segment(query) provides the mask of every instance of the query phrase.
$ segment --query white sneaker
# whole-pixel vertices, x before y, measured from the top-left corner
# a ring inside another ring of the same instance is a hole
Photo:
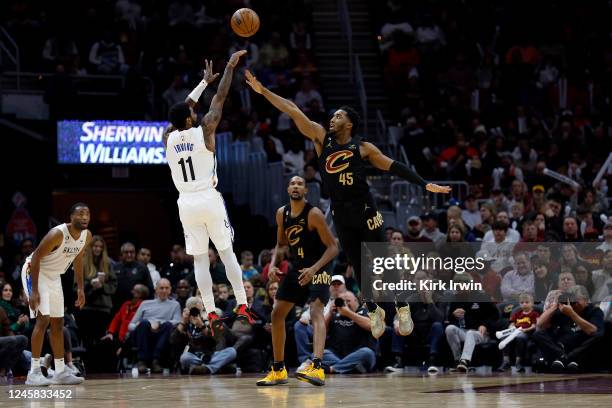
[[[414,328],[414,324],[411,317],[411,313],[409,305],[407,305],[396,309],[398,317],[399,323],[399,334],[402,336],[407,336],[411,334]]]
[[[496,333],[496,337],[497,339],[501,339],[510,335],[516,329],[514,328],[509,328],[504,330],[498,331]]]
[[[75,385],[83,383],[84,378],[75,376],[70,369],[65,369],[60,372],[56,372],[51,380],[52,384],[61,385]]]
[[[48,386],[52,384],[50,380],[47,379],[42,373],[39,367],[37,369],[29,371],[27,377],[25,384],[27,385],[34,386]]]
[[[304,370],[309,366],[313,363],[312,362],[311,359],[306,359],[305,361],[301,363],[301,365],[297,368],[296,372],[299,372]]]
[[[81,374],[78,368],[71,362],[72,363],[67,363],[65,366],[71,371],[73,375],[78,376]]]
[[[380,338],[384,334],[385,328],[385,311],[377,305],[374,312],[368,312],[370,319],[371,330],[372,336],[376,339]]]

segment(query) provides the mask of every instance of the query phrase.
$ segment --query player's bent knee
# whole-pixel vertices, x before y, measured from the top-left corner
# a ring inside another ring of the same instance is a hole
[[[38,315],[36,318],[36,325],[45,329],[49,326],[50,321],[50,317],[47,315]]]

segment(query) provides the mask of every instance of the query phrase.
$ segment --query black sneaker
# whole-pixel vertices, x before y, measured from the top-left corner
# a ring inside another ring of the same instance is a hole
[[[437,374],[439,371],[437,364],[437,360],[435,355],[431,355],[428,361],[428,365],[427,372],[430,374]]]
[[[457,368],[457,371],[461,373],[467,373],[468,371],[469,362],[467,360],[461,359],[463,360],[460,360],[456,368]]]
[[[568,371],[574,372],[575,373],[580,371],[580,369],[578,363],[574,361],[572,361],[568,363],[567,367]]]
[[[565,367],[564,363],[560,360],[554,360],[550,367],[553,372],[563,372],[565,369]]]
[[[395,359],[395,364],[385,367],[384,371],[388,373],[398,373],[403,372],[404,368],[404,365],[401,357],[397,356]]]
[[[207,366],[203,365],[191,365],[189,371],[189,375],[203,375],[210,374],[210,371]]]
[[[503,372],[507,371],[511,369],[511,366],[509,362],[503,362],[501,366],[500,366],[495,370],[498,372]]]
[[[521,363],[517,363],[515,366],[517,373],[523,373],[525,372],[525,368],[523,367]]]

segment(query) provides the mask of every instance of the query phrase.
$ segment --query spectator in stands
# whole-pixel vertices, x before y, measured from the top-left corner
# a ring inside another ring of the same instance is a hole
[[[404,238],[402,232],[399,230],[394,230],[391,235],[391,239],[390,241],[391,245],[398,247],[402,247],[404,243]]]
[[[491,203],[482,203],[480,206],[480,211],[481,223],[475,225],[474,232],[477,238],[482,238],[488,232],[492,230],[492,226],[495,221],[495,217],[496,215],[494,207]]]
[[[149,271],[152,283],[155,286],[161,277],[159,272],[157,270],[156,265],[150,262],[151,258],[151,250],[145,247],[141,247],[138,252],[137,257],[137,261],[141,263],[147,267]]]
[[[443,323],[445,316],[445,305],[440,302],[440,296],[436,293],[431,291],[418,289],[416,292],[411,293],[406,300],[410,307],[411,315],[414,325],[414,331],[407,334],[402,334],[400,330],[399,317],[397,313],[393,320],[392,351],[395,356],[395,365],[385,368],[385,371],[394,372],[402,372],[404,367],[403,355],[406,344],[410,348],[424,344],[429,347],[428,372],[434,374],[438,372],[440,343],[444,335],[444,330]],[[414,282],[424,281],[431,278],[423,271],[419,271],[414,274]]]
[[[532,212],[538,213],[542,210],[546,202],[544,185],[539,184],[532,187]]]
[[[181,307],[181,310],[185,308],[186,301],[192,296],[193,289],[189,282],[185,279],[182,279],[177,283],[175,300],[178,302]]]
[[[234,53],[240,50],[247,50],[247,54],[242,58],[240,63],[244,60],[245,67],[248,68],[256,67],[259,61],[259,48],[257,44],[251,41],[247,38],[240,37],[236,39],[236,40],[230,48],[228,52],[228,57]]]
[[[416,29],[416,39],[422,52],[426,53],[426,54],[437,51],[446,45],[446,41],[445,36],[442,30],[434,21],[431,15],[425,15],[420,26]]]
[[[227,310],[228,306],[228,302],[230,297],[230,292],[229,287],[225,284],[216,284],[217,290],[217,296],[215,300],[215,306],[225,313],[230,311]]]
[[[10,322],[4,309],[0,308],[0,384],[6,384],[6,378],[7,372],[11,371],[18,361],[22,356],[24,351],[28,345],[28,338],[23,335],[14,335],[10,328]]]
[[[588,303],[590,299],[585,287],[577,285],[562,293],[556,302],[550,304],[542,314],[537,323],[538,331],[534,334],[533,338],[548,362],[552,362],[550,368],[554,371],[562,371],[566,369],[575,372],[582,370],[586,366],[588,355],[593,351],[595,346],[603,339],[604,323],[602,310]]]
[[[533,199],[529,194],[527,190],[527,185],[523,181],[515,180],[511,184],[511,188],[510,203],[509,201],[510,209],[516,203],[520,203],[523,205],[523,209],[524,213],[532,212],[533,208]]]
[[[121,247],[121,260],[114,265],[114,271],[117,278],[117,288],[112,300],[114,310],[116,310],[127,300],[131,299],[131,293],[135,284],[143,284],[149,289],[149,293],[153,293],[153,287],[150,275],[148,269],[143,265],[135,260],[135,247],[131,242],[126,242]]]
[[[11,283],[5,283],[1,285],[2,291],[0,301],[0,309],[4,310],[10,323],[10,331],[16,334],[24,334],[29,335],[29,331],[31,328],[30,320],[28,315],[24,313],[25,311],[16,306],[13,299],[14,293]]]
[[[509,227],[516,231],[522,231],[522,225],[525,220],[525,215],[524,205],[520,202],[515,202],[510,205],[510,211],[511,217],[509,220]]]
[[[19,247],[19,253],[15,255],[13,263],[14,267],[10,277],[17,285],[21,286],[21,281],[20,276],[23,265],[26,259],[34,250],[34,244],[33,240],[29,238],[25,238],[20,242]]]
[[[592,279],[592,272],[590,264],[586,263],[582,263],[574,266],[571,273],[575,276],[576,285],[585,286],[590,298],[594,294],[595,290]]]
[[[312,59],[305,53],[303,52],[298,54],[297,59],[297,64],[293,67],[292,72],[296,79],[301,80],[305,78],[312,78],[316,77],[318,70]]]
[[[283,156],[283,160],[285,175],[302,175],[305,162],[304,161],[304,152],[300,148],[299,142],[294,138],[290,143],[290,148]]]
[[[281,34],[275,31],[271,33],[270,40],[263,45],[260,51],[260,61],[264,67],[268,67],[283,68],[287,67],[288,63],[289,52],[285,46],[281,41]]]
[[[108,255],[105,240],[100,236],[94,235],[91,246],[85,249],[83,275],[85,295],[87,302],[76,315],[81,338],[86,349],[90,349],[94,343],[104,335],[105,330],[112,318],[113,298],[117,290],[118,282],[115,272],[111,266],[111,260]],[[73,288],[76,292],[76,281]]]
[[[406,242],[432,242],[431,239],[421,235],[422,228],[423,224],[420,217],[416,216],[410,216],[407,221],[407,233],[403,240]]]
[[[564,244],[561,249],[561,254],[560,267],[566,267],[568,271],[573,272],[576,267],[580,265],[587,266],[586,262],[580,255],[577,248],[574,244]]]
[[[182,26],[189,27],[193,26],[195,22],[194,15],[194,10],[190,2],[186,0],[174,0],[169,4],[168,9],[168,25],[171,27]]]
[[[277,273],[281,282],[286,275],[288,271],[291,266],[287,259],[287,251],[285,247],[277,248],[278,252],[275,259],[277,264],[273,266],[279,269]],[[269,260],[265,265],[262,272],[262,278],[265,283],[268,279],[268,273],[271,266]]]
[[[461,213],[461,217],[466,226],[471,230],[472,230],[478,225],[482,223],[482,219],[481,214],[478,208],[478,203],[473,194],[469,194],[464,201],[464,205],[465,209]]]
[[[133,298],[123,303],[109,325],[105,335],[102,340],[114,342],[120,346],[125,342],[129,332],[129,325],[142,302],[149,297],[149,291],[146,285],[140,284],[135,284],[132,290]]]
[[[311,35],[306,29],[306,25],[304,21],[298,21],[292,24],[292,30],[289,36],[289,44],[292,51],[310,51],[312,47]]]
[[[557,274],[549,270],[547,263],[543,260],[536,256],[532,262],[534,271],[534,299],[538,302],[544,302],[549,292],[553,290],[558,284],[558,279]]]
[[[99,74],[109,75],[118,74],[127,71],[127,67],[125,65],[125,60],[123,52],[119,44],[117,44],[115,36],[110,29],[106,29],[103,34],[102,39],[92,45],[89,54],[89,62],[95,67],[95,71]]]
[[[254,266],[253,255],[252,251],[243,251],[241,254],[241,258],[242,280],[249,280],[254,277],[260,274],[259,273],[258,269]]]
[[[520,234],[515,229],[509,228],[510,224],[510,219],[507,212],[503,211],[499,211],[496,216],[496,222],[505,224],[507,228],[506,230],[507,234],[507,241],[510,242],[515,243],[520,241]],[[483,238],[483,242],[490,242],[494,241],[494,236],[493,231],[490,231],[485,234]]]
[[[579,229],[577,219],[572,216],[566,216],[563,221],[563,229],[562,242],[579,242],[583,241],[582,236]]]
[[[612,294],[612,250],[607,250],[602,258],[601,265],[601,269],[594,270],[592,274],[592,280],[595,291],[592,299],[595,302],[599,302]]]
[[[185,86],[182,75],[175,75],[171,85],[163,92],[162,96],[168,108],[179,102],[183,102],[189,94],[190,90]]]
[[[481,249],[486,256],[491,259],[495,259],[495,261],[492,265],[492,268],[498,272],[501,272],[506,267],[510,266],[510,260],[515,243],[510,241],[507,237],[507,232],[508,228],[506,223],[497,220],[493,225],[493,232],[494,242],[483,242]]]
[[[61,64],[67,67],[71,66],[75,58],[79,53],[77,47],[73,38],[71,38],[69,30],[65,27],[60,27],[55,35],[52,35],[45,43],[42,53],[43,61],[47,67],[47,70],[50,71],[55,68],[57,64]]]
[[[325,315],[328,337],[323,357],[323,364],[329,373],[345,374],[353,372],[364,373],[371,371],[374,367],[376,360],[374,349],[375,342],[370,332],[370,321],[366,309],[360,306],[355,295],[348,291],[339,295],[342,306],[337,306],[333,303]]]
[[[439,230],[438,225],[437,217],[433,213],[429,212],[421,216],[423,223],[424,227],[421,232],[421,236],[430,239],[433,243],[437,245],[444,241],[445,235]]]
[[[296,93],[294,101],[297,106],[301,109],[307,113],[310,111],[309,106],[312,100],[316,100],[321,110],[324,110],[324,106],[322,97],[320,93],[315,89],[312,79],[308,78],[304,78],[301,85],[300,90]]]
[[[218,252],[213,248],[209,248],[208,254],[210,265],[210,271],[212,280],[214,284],[218,284],[222,283],[228,285],[230,284],[225,272],[225,266],[220,262]]]
[[[203,313],[204,307],[200,297],[191,297],[186,301],[186,306],[183,310],[181,319],[172,334],[170,342],[174,346],[184,350],[180,356],[180,362],[181,370],[190,374],[215,374],[233,362],[238,354],[236,349],[228,345],[231,336],[229,329],[225,329],[222,336],[217,340],[212,336],[205,313]]]
[[[532,295],[524,293],[519,295],[520,310],[518,310],[511,315],[509,328],[515,328],[521,331],[513,340],[513,345],[515,361],[515,367],[518,373],[525,371],[523,366],[527,359],[527,344],[536,327],[536,323],[540,313],[533,309],[534,300]],[[510,368],[510,354],[507,348],[504,351],[503,363],[500,369],[501,372]]]
[[[541,242],[544,240],[538,236],[538,231],[537,227],[535,223],[531,221],[525,221],[522,226],[523,233],[520,242],[532,243],[535,242]]]
[[[171,291],[170,281],[162,277],[156,287],[156,299],[143,301],[139,307],[129,325],[129,330],[134,334],[134,342],[138,349],[138,369],[140,373],[145,373],[149,367],[149,363],[152,359],[151,368],[152,373],[161,373],[163,369],[161,364],[168,351],[169,337],[174,327],[181,319],[181,309],[179,303],[169,298]]]
[[[444,177],[459,180],[464,180],[467,176],[465,164],[470,159],[476,158],[480,155],[477,150],[469,145],[463,133],[459,132],[455,137],[455,145],[444,149],[440,154],[437,160],[439,169]]]
[[[519,253],[514,256],[514,261],[515,265],[514,269],[505,274],[502,280],[501,289],[504,302],[517,302],[519,299],[519,295],[526,294],[533,296],[535,291],[534,274],[532,270],[530,261],[525,253]]]
[[[446,337],[453,354],[456,364],[456,369],[460,372],[466,373],[468,369],[476,345],[488,341],[490,337],[495,331],[495,324],[498,318],[498,311],[496,307],[487,297],[484,293],[478,294],[474,292],[463,291],[459,291],[453,298],[449,306],[448,320],[450,324],[445,329]],[[469,281],[468,275],[457,275],[454,281]]]
[[[161,270],[160,277],[168,279],[171,283],[172,287],[175,287],[179,280],[184,279],[188,279],[191,285],[195,287],[195,277],[192,264],[189,264],[185,250],[183,246],[179,244],[173,244],[170,254],[170,263]]]

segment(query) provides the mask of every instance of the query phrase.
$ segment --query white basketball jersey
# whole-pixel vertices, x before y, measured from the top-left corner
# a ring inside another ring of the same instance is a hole
[[[40,265],[40,272],[49,277],[57,277],[65,273],[74,260],[84,247],[87,240],[87,231],[86,229],[82,231],[78,239],[73,239],[69,232],[67,224],[62,224],[53,228],[61,231],[63,235],[62,242],[59,247],[54,250],[49,254],[41,258]],[[31,255],[27,258],[27,262],[31,262]]]
[[[216,168],[216,159],[215,154],[207,149],[204,140],[203,128],[199,126],[182,131],[174,130],[169,136],[167,142],[166,155],[167,161],[170,167],[173,181],[179,193],[185,193],[205,190],[216,187],[217,183]]]

